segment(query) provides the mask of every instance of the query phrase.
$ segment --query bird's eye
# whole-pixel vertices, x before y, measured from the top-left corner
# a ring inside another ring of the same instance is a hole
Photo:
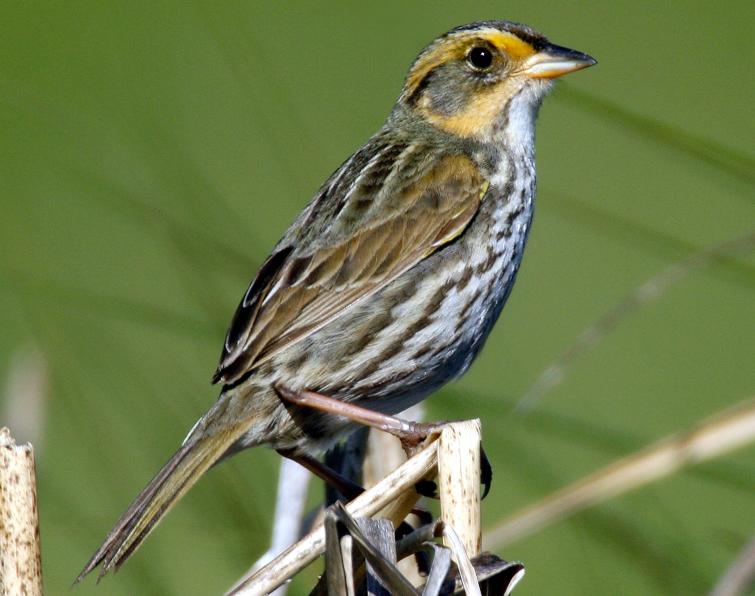
[[[493,62],[493,55],[490,49],[485,47],[477,46],[471,49],[467,56],[467,60],[472,67],[479,70],[484,70],[489,68]]]

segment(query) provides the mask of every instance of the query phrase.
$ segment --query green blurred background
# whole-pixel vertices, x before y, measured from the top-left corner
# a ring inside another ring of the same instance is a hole
[[[321,182],[382,123],[399,91],[405,70],[426,42],[455,25],[485,18],[506,18],[531,24],[557,43],[589,52],[600,65],[568,78],[544,104],[538,127],[538,209],[519,283],[485,350],[466,377],[429,400],[430,418],[480,417],[497,481],[482,510],[489,527],[505,515],[616,459],[751,395],[754,389],[753,254],[720,259],[671,286],[656,301],[624,320],[525,415],[513,407],[542,371],[586,328],[645,280],[699,250],[752,232],[754,219],[753,2],[414,2],[349,3],[199,2],[41,2],[5,0],[0,8],[0,329],[0,379],[5,382],[0,424],[23,407],[9,402],[8,394],[42,394],[41,411],[22,415],[33,428],[16,432],[37,442],[42,543],[46,592],[61,595],[125,506],[170,454],[217,393],[209,384],[228,320],[258,265]],[[509,546],[498,554],[525,562],[528,574],[516,594],[688,594],[708,591],[755,528],[755,449],[749,448],[617,499]],[[225,590],[267,546],[279,456],[259,448],[209,472],[121,572],[96,588],[89,579],[76,594],[207,594]],[[304,595],[312,580],[312,572],[290,592]]]

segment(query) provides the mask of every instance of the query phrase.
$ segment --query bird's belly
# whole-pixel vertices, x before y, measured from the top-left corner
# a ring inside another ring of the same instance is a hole
[[[413,405],[466,371],[482,348],[510,293],[520,264],[532,213],[530,205],[508,218],[505,210],[499,216],[506,220],[505,233],[497,234],[494,222],[460,242],[449,245],[388,284],[377,293],[346,310],[339,317],[298,344],[296,350],[281,355],[271,367],[277,380],[293,388],[305,388],[389,414],[395,414]],[[307,415],[307,429],[290,428],[291,438],[299,447],[330,442],[350,426],[346,419],[312,413]],[[287,438],[279,434],[276,439],[285,442]]]
[[[442,251],[417,268],[406,273],[369,300],[353,309],[311,337],[310,359],[297,371],[297,377],[309,387],[338,398],[356,402],[387,413],[398,412],[412,405],[466,371],[482,347],[512,287],[522,251],[513,246],[472,259],[461,246],[446,253]]]
[[[466,371],[481,349],[512,287],[520,259],[514,254],[502,254],[478,275],[463,284],[464,265],[460,260],[456,271],[445,281],[436,277],[439,273],[424,272],[422,276],[400,280],[369,303],[347,313],[343,328],[324,329],[313,335],[308,359],[295,371],[287,370],[283,382],[304,387],[387,414],[396,414],[412,406]],[[312,451],[322,451],[353,427],[346,419],[312,412],[298,421],[283,425],[289,431],[277,434],[274,444],[278,447]],[[396,302],[396,297],[415,295],[413,303]],[[444,269],[448,272],[447,260]]]

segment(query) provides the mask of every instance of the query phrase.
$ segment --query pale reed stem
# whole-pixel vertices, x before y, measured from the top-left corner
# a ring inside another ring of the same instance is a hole
[[[702,422],[690,431],[675,434],[661,440],[638,452],[615,462],[605,468],[561,489],[542,500],[510,516],[483,536],[483,549],[499,548],[525,536],[532,534],[554,522],[619,495],[670,475],[687,466],[717,457],[755,441],[755,398],[751,398]]]
[[[314,560],[323,552],[325,545],[325,533],[324,528],[321,524],[301,540],[292,546],[270,563],[253,574],[242,577],[228,594],[249,596],[267,594]],[[350,515],[355,518],[371,516],[388,505],[409,489],[413,490],[415,484],[436,468],[438,441],[433,442],[384,479],[345,506]],[[415,492],[413,499],[418,498]]]
[[[752,586],[755,581],[755,537],[753,537],[744,547],[733,562],[721,577],[710,594],[710,596],[737,596],[744,595],[748,589]]]
[[[17,445],[6,427],[0,430],[0,595],[23,594],[34,596],[42,594],[42,583],[34,457],[31,445]]]
[[[470,596],[480,595],[480,589],[470,559],[479,554],[481,549],[480,502],[480,457],[481,427],[479,419],[457,422],[444,426],[440,436],[438,448],[438,492],[441,504],[441,516],[444,526],[444,544],[453,551],[466,593]]]

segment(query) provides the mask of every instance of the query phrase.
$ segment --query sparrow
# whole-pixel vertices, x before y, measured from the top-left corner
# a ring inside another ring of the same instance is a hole
[[[123,564],[170,509],[211,466],[239,450],[266,444],[288,455],[317,454],[355,428],[347,417],[291,406],[280,395],[308,391],[385,414],[401,412],[464,373],[480,351],[513,288],[531,225],[535,194],[535,120],[542,101],[558,77],[596,64],[589,55],[553,44],[529,26],[507,21],[481,21],[455,28],[431,42],[412,63],[398,99],[383,126],[326,180],[265,260],[243,296],[230,325],[213,380],[221,386],[219,398],[193,427],[177,451],[131,504],[80,574],[77,581],[100,566],[100,577]]]

